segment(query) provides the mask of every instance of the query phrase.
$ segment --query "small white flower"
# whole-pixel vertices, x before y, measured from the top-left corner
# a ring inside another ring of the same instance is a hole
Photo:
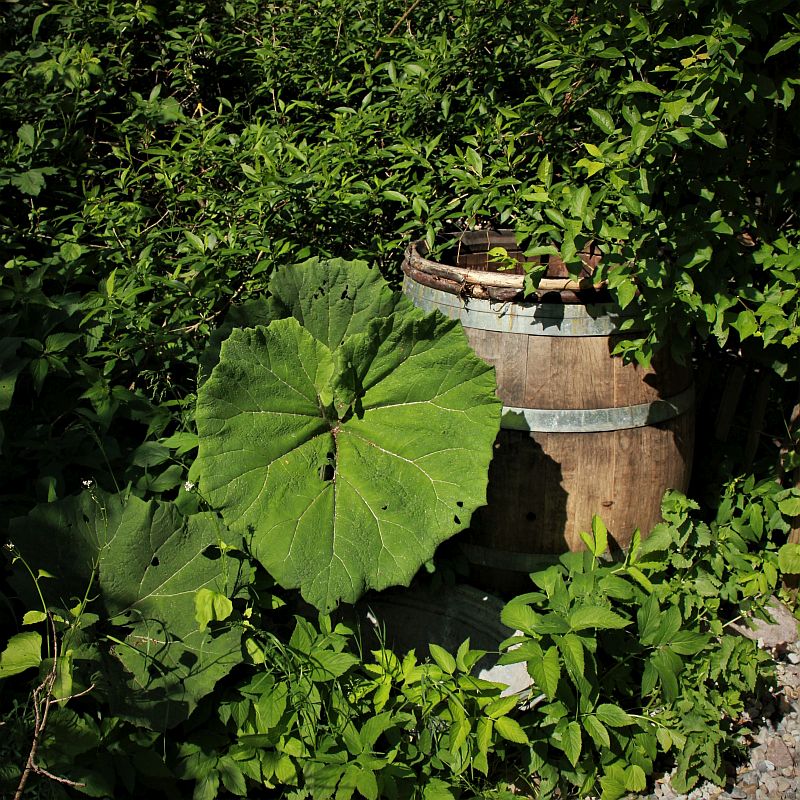
[[[186,481],[184,484],[184,490],[188,492],[192,491],[195,487],[195,483],[190,481]]]
[[[9,541],[5,543],[5,547],[9,552],[13,552],[15,549],[15,545],[10,541]]]
[[[90,479],[87,479],[82,481],[82,485],[86,488],[91,488],[94,484],[94,480]]]

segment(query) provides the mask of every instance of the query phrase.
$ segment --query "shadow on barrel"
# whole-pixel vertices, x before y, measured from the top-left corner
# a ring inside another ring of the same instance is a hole
[[[469,530],[459,539],[470,564],[470,582],[504,597],[532,589],[528,573],[547,566],[568,549],[564,536],[567,519],[567,493],[563,488],[561,468],[527,432],[501,429],[496,440],[494,454],[489,470],[487,504],[474,512]]]

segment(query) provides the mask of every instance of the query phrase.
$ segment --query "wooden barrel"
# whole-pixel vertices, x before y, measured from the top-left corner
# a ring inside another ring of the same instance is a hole
[[[599,513],[609,529],[612,548],[626,549],[636,527],[646,534],[660,519],[660,502],[666,489],[687,490],[694,438],[694,400],[691,370],[672,361],[666,349],[659,352],[648,370],[611,356],[625,318],[602,287],[592,285],[591,273],[598,254],[584,253],[585,276],[578,281],[569,277],[559,259],[554,259],[534,298],[522,299],[523,275],[492,271],[488,250],[499,245],[522,261],[512,232],[479,232],[462,233],[459,243],[437,263],[427,259],[424,242],[409,246],[404,262],[404,293],[419,307],[460,320],[475,352],[496,368],[498,394],[505,407],[490,469],[487,506],[474,513],[464,548],[483,586],[499,591],[520,591],[530,586],[526,574],[561,552],[583,549],[580,532],[590,530],[592,516]]]

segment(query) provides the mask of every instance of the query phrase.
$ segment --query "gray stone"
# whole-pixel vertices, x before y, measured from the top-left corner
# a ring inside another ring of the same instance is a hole
[[[741,635],[758,642],[760,646],[771,649],[797,642],[800,632],[798,628],[798,621],[787,607],[773,596],[769,601],[767,609],[773,620],[772,624],[759,619],[749,618],[746,624],[733,623],[728,626]]]

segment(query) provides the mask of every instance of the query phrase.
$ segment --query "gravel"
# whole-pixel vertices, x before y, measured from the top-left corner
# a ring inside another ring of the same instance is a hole
[[[773,626],[761,626],[753,631],[742,628],[739,632],[756,640],[774,656],[777,666],[777,685],[771,694],[754,702],[746,711],[757,727],[752,735],[748,761],[729,768],[729,781],[724,788],[707,782],[697,785],[688,795],[679,793],[671,788],[669,774],[658,777],[650,795],[631,795],[628,800],[800,800],[800,644],[796,621],[781,612],[781,619]]]

